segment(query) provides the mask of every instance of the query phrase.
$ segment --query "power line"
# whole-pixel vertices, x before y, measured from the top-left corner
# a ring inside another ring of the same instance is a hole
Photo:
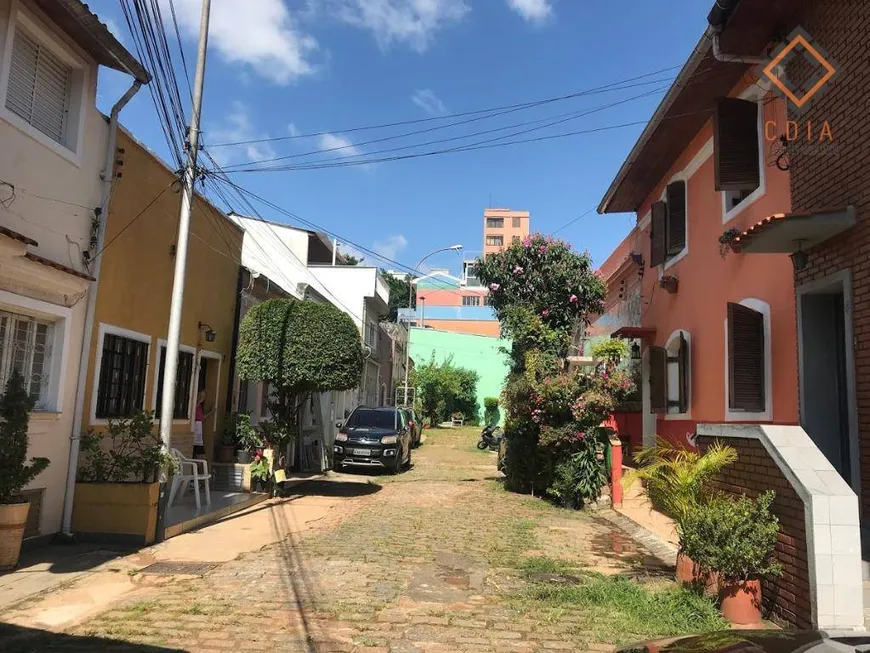
[[[172,187],[178,180],[174,180],[166,186],[151,200],[113,237],[110,241],[106,242],[102,248],[91,258],[91,262],[100,256],[132,226],[149,209],[159,200],[162,195]]]
[[[571,112],[543,118],[506,125],[486,130],[441,139],[359,154],[355,154],[327,159],[326,162],[334,162],[366,156],[389,153],[471,138],[484,135],[531,125],[541,125],[532,129],[505,135],[498,138],[507,138],[520,134],[547,128],[619,105],[657,93],[668,87],[662,87],[649,92],[633,96],[629,98],[584,110]],[[227,167],[228,172],[232,172],[236,168],[303,157],[365,145],[399,138],[403,136],[388,137],[351,145],[328,149],[246,162]],[[404,135],[421,133],[434,130],[430,129],[422,132],[410,132]],[[258,169],[270,170],[269,166]]]
[[[591,88],[565,95],[547,98],[539,100],[456,113],[438,116],[379,124],[327,130],[269,138],[254,139],[212,144],[212,148],[300,139],[321,136],[334,133],[352,133],[362,131],[383,129],[406,125],[426,123],[500,111],[519,110],[575,98],[604,91],[613,86],[624,84],[668,72],[683,67],[679,65],[662,69],[597,87]],[[454,126],[460,122],[446,127]]]

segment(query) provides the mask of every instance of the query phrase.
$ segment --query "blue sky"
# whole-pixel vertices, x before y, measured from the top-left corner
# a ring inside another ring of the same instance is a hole
[[[440,139],[588,110],[616,102],[624,103],[516,138],[531,138],[649,119],[668,82],[575,98],[431,133],[367,146],[364,141],[444,124],[440,122],[347,133],[348,128],[402,121],[558,97],[682,64],[703,31],[711,0],[680,0],[679,4],[618,0],[214,0],[203,118],[205,144],[321,132],[324,136],[208,150],[225,165],[342,146],[346,149],[290,162],[314,161]],[[233,180],[279,205],[354,242],[376,250],[410,267],[431,249],[462,242],[470,256],[482,248],[482,210],[489,205],[530,210],[533,230],[550,233],[596,205],[643,127],[639,125],[513,146],[343,168],[236,174]],[[581,249],[588,249],[600,264],[631,227],[633,215],[602,216],[592,213],[557,234]],[[168,161],[170,156],[147,91],[139,93],[121,118],[129,130]],[[175,0],[189,64],[194,60],[200,0]],[[91,0],[90,7],[132,48],[117,0]],[[101,78],[98,103],[105,112],[130,82],[109,70]],[[431,263],[458,268],[458,256],[445,253]],[[462,140],[413,150],[423,151],[464,144]],[[280,215],[261,209],[265,218],[288,221]],[[505,134],[497,132],[469,139],[475,141]],[[650,78],[665,80],[676,71]]]

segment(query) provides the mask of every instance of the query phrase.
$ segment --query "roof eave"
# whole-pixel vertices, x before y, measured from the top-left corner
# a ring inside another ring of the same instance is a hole
[[[148,84],[153,77],[145,68],[118,40],[90,9],[87,5],[79,0],[35,0],[41,10],[78,41],[87,41],[78,43],[103,65],[131,75],[140,83]]]
[[[701,63],[712,47],[712,41],[713,29],[708,27],[659,105],[617,173],[597,208],[599,214],[609,213],[612,201],[626,177],[633,163],[640,155],[649,140],[659,127],[665,115],[670,109],[681,93],[685,84],[695,73]]]

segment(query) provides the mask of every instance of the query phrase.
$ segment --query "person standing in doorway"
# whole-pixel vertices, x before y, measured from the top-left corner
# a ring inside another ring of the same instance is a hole
[[[205,420],[215,411],[213,409],[207,412],[205,411],[206,392],[202,390],[198,393],[195,411],[194,435],[193,458],[206,458],[203,436],[203,428]]]

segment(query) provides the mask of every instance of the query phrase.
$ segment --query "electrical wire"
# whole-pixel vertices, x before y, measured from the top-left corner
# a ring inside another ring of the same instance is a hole
[[[176,179],[168,184],[135,215],[110,241],[106,242],[102,248],[92,257],[89,263],[94,261],[100,256],[130,228],[137,222],[139,218],[147,212],[176,182]]]
[[[668,87],[661,87],[652,91],[614,102],[580,111],[576,111],[498,127],[486,130],[446,138],[359,154],[355,154],[327,159],[332,162],[406,150],[470,138],[531,125],[541,125],[532,129],[505,135],[498,138],[505,138],[553,126],[657,93]],[[409,132],[403,135],[384,138],[322,150],[316,150],[303,153],[246,162],[229,166],[225,169],[231,172],[236,168],[311,156],[351,148],[356,148],[365,145],[390,140],[433,130],[418,132]]]
[[[327,130],[278,137],[244,140],[212,144],[211,148],[225,147],[300,139],[320,136],[336,133],[348,133],[389,128],[414,124],[419,124],[502,111],[519,110],[566,100],[607,90],[611,87],[643,79],[681,68],[681,65],[661,69],[601,86],[583,90],[569,94],[532,101],[499,106],[438,116],[379,124]]]

